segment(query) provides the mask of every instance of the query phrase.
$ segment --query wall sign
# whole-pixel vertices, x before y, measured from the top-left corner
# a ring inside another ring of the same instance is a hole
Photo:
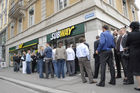
[[[70,27],[69,27],[65,29],[52,33],[51,41],[52,40],[60,38],[67,36],[70,36],[72,31],[75,27],[76,26],[72,26]]]
[[[51,42],[50,41],[58,39],[67,37],[71,36],[80,35],[78,34],[83,34],[84,32],[84,23],[82,23],[77,25],[71,26],[69,27],[55,32],[47,35],[47,42]]]

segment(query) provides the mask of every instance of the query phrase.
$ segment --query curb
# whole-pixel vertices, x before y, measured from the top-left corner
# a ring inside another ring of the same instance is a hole
[[[16,84],[19,85],[32,89],[40,92],[47,93],[45,92],[50,93],[73,93],[71,92],[60,90],[55,89],[47,87],[46,87],[39,85],[34,84],[27,82],[23,81],[10,78],[2,76],[0,76],[0,79],[8,81]]]

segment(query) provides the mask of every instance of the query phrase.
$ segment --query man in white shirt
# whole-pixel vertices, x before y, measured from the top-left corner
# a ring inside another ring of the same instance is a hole
[[[74,76],[75,70],[75,60],[74,62],[75,58],[75,54],[74,50],[70,47],[70,43],[69,45],[68,43],[66,51],[67,57],[67,64],[69,75],[70,76]]]
[[[77,46],[76,51],[76,56],[78,57],[79,63],[80,68],[81,76],[83,83],[86,83],[87,81],[84,75],[84,67],[88,75],[89,81],[90,84],[95,83],[96,83],[93,79],[92,71],[91,68],[90,63],[89,59],[90,61],[89,56],[89,51],[88,47],[84,44],[84,38],[80,38],[79,40],[80,44]]]

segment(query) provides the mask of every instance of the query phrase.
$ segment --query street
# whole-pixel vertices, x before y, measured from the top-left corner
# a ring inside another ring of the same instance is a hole
[[[13,81],[18,83],[22,83],[24,86],[29,87],[27,86],[33,87],[38,90],[46,91],[51,92],[48,90],[54,91],[50,93],[69,93],[67,92],[74,93],[139,93],[139,91],[135,91],[134,88],[135,87],[137,86],[137,82],[136,81],[134,85],[130,85],[126,86],[122,84],[123,78],[121,79],[117,79],[117,84],[114,86],[109,85],[108,82],[110,79],[110,75],[107,71],[106,77],[107,75],[106,82],[106,86],[102,88],[96,86],[96,84],[89,84],[87,83],[83,84],[81,80],[80,75],[77,75],[73,77],[67,77],[64,79],[56,79],[58,78],[50,79],[41,79],[39,78],[37,73],[32,74],[30,75],[20,73],[22,72],[15,73],[17,72],[13,72],[13,68],[5,68],[0,70],[0,77],[7,77],[6,79],[7,81],[7,78],[11,79]],[[16,85],[12,83],[7,82],[0,79],[0,93],[19,93],[20,90],[20,93],[41,93],[30,89]],[[99,82],[99,78],[98,79],[94,79]],[[60,92],[56,91],[59,90],[60,90]],[[62,91],[64,92],[61,92]]]
[[[36,91],[35,91],[31,89],[26,88],[19,85],[17,85],[13,83],[3,80],[0,79],[0,93],[19,93],[20,90],[20,93],[41,93]]]

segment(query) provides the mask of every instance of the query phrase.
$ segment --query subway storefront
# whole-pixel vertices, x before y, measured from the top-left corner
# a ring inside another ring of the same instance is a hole
[[[22,43],[16,46],[14,46],[10,48],[9,47],[9,52],[10,56],[9,54],[10,58],[9,56],[10,60],[9,62],[10,66],[13,66],[13,57],[14,53],[21,55],[22,55],[22,52],[25,51],[27,52],[27,50],[31,50],[31,52],[35,52],[38,48],[38,39],[35,39],[24,43]]]
[[[64,43],[62,44],[66,47],[68,43],[74,45],[76,45],[77,44],[80,37],[85,37],[85,33],[84,35],[85,32],[84,23],[79,24],[75,25],[74,25],[61,30],[55,32],[47,35],[47,42],[49,42],[53,45],[51,46],[57,46],[60,41]]]

